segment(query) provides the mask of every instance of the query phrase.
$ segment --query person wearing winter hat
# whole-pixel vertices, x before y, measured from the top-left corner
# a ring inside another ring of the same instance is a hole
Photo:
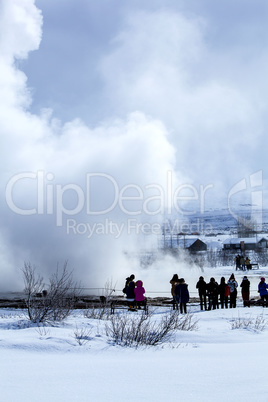
[[[171,280],[170,279],[171,289],[171,294],[173,298],[173,310],[175,310],[175,306],[177,302],[176,301],[175,288],[178,283],[179,279],[178,274],[174,274]]]
[[[212,277],[211,279],[210,277],[210,281],[207,285],[208,303],[208,310],[219,308],[218,297],[219,290],[219,286],[214,277]]]
[[[139,310],[140,308],[141,310],[141,305],[144,305],[145,299],[146,299],[144,295],[145,294],[145,290],[143,286],[143,282],[140,280],[139,279],[136,283],[136,286],[134,290],[136,304]]]
[[[228,308],[228,301],[229,289],[231,289],[227,285],[224,277],[221,277],[220,283],[218,289],[219,293],[219,297],[221,306],[221,308]]]
[[[127,280],[129,279],[128,283],[126,287],[126,298],[128,302],[129,310],[135,309],[135,292],[134,294],[135,285],[134,278],[135,280],[135,275],[132,274]]]
[[[227,284],[230,288],[230,308],[236,308],[237,288],[238,286],[237,280],[236,282],[235,277],[233,273],[232,273],[227,283]]]
[[[263,306],[268,306],[268,294],[267,290],[268,286],[265,281],[265,278],[263,277],[261,277],[260,283],[258,285],[258,291],[260,294],[261,299],[263,303]]]
[[[181,279],[179,279],[178,283],[175,288],[175,293],[177,302],[180,306],[180,312],[183,313],[184,311],[185,315],[187,313],[187,309],[186,305],[189,301],[189,297],[188,284],[187,285],[182,277]]]
[[[243,302],[244,307],[250,307],[249,301],[250,291],[250,282],[247,277],[248,276],[244,276],[242,281],[240,285],[240,286],[242,289],[241,290]]]
[[[206,311],[207,310],[206,293],[206,289],[207,285],[205,281],[203,276],[200,276],[198,282],[196,283],[196,287],[198,290],[198,292],[200,300],[200,307],[202,311],[203,309],[203,305]]]

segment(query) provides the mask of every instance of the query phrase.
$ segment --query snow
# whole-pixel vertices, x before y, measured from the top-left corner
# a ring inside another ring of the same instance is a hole
[[[128,348],[116,345],[107,337],[104,329],[105,321],[86,318],[83,310],[74,311],[66,321],[57,325],[39,328],[26,319],[23,311],[8,309],[0,309],[0,372],[1,400],[6,402],[23,401],[122,401],[128,400],[157,401],[250,401],[255,400],[268,402],[268,394],[265,351],[268,346],[268,327],[262,331],[251,328],[231,329],[231,321],[240,318],[253,319],[261,317],[268,322],[268,309],[260,307],[243,308],[239,299],[237,309],[222,309],[210,311],[201,311],[197,305],[189,306],[190,312],[198,322],[196,331],[178,331],[172,340],[156,347]],[[73,334],[83,328],[89,340],[80,346]],[[159,307],[153,312],[156,320],[169,311],[169,307]],[[133,318],[142,312],[131,313],[120,310],[117,314],[131,314]]]

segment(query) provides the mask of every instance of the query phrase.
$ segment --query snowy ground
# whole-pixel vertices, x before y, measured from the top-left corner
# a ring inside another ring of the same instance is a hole
[[[83,311],[75,311],[65,322],[55,326],[48,326],[41,329],[28,322],[22,311],[6,309],[0,310],[0,379],[1,401],[9,402],[40,401],[138,401],[238,401],[268,401],[266,349],[268,345],[268,327],[262,331],[256,329],[253,324],[252,328],[231,329],[231,322],[240,318],[254,319],[261,316],[268,323],[268,309],[260,307],[242,308],[240,300],[237,309],[232,309],[201,312],[197,306],[191,306],[190,311],[198,322],[198,329],[194,331],[178,331],[172,341],[159,346],[135,349],[114,345],[105,334],[104,328],[105,322],[86,318]],[[74,335],[77,329],[84,329],[89,338],[83,345],[79,345]],[[157,308],[154,312],[155,316],[160,317],[167,312],[170,308]],[[139,314],[119,311],[118,314]]]

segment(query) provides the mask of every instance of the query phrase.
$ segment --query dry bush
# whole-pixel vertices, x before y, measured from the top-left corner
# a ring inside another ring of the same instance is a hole
[[[72,278],[72,273],[68,272],[67,267],[67,263],[66,261],[61,272],[58,267],[55,273],[50,277],[47,289],[41,276],[36,273],[36,269],[29,263],[25,263],[22,270],[25,286],[27,312],[29,320],[35,323],[60,321],[66,318],[70,313],[72,311],[77,294],[77,288]]]
[[[128,314],[116,315],[112,315],[105,327],[106,331],[106,335],[112,339],[114,343],[123,346],[133,346],[135,347],[152,345],[154,346],[170,340],[174,333],[178,330],[184,330],[188,331],[196,329],[197,321],[194,322],[191,314],[183,315],[179,315],[178,311],[172,311],[162,316],[162,317],[159,321],[154,319],[152,313],[147,314],[143,313],[138,315],[132,316]]]
[[[38,334],[42,337],[48,336],[50,333],[50,329],[47,327],[43,325],[40,326],[39,324],[36,329],[35,329]]]
[[[107,320],[110,316],[111,312],[110,311],[111,309],[109,304],[108,306],[105,302],[104,304],[98,305],[93,305],[85,310],[84,312],[84,316],[87,318],[92,319],[103,320]]]
[[[87,327],[80,328],[76,327],[76,328],[74,331],[74,337],[77,342],[79,346],[81,346],[87,343],[92,339],[91,335],[92,329]]]
[[[112,280],[107,280],[107,281],[104,286],[103,291],[103,295],[101,296],[101,300],[100,304],[96,305],[94,305],[94,304],[84,311],[84,317],[92,319],[105,320],[109,318],[111,314],[111,306],[112,296],[115,291],[116,284],[113,284]]]
[[[241,318],[240,316],[232,320],[230,324],[231,324],[231,329],[246,329],[258,331],[262,331],[266,328],[268,321],[262,316],[264,315],[260,315],[255,318],[249,317],[245,318]]]

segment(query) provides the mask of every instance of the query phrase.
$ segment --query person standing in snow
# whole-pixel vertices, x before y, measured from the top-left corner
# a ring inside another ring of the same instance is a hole
[[[240,268],[240,258],[241,258],[239,254],[235,257],[236,270],[239,270]]]
[[[248,276],[244,276],[242,281],[240,285],[240,286],[242,289],[241,290],[243,302],[244,307],[250,307],[249,301],[250,293],[250,282],[247,277]]]
[[[171,280],[170,279],[171,289],[171,294],[173,298],[173,310],[175,310],[176,299],[175,292],[175,288],[178,283],[179,279],[177,274],[174,274]]]
[[[261,280],[259,284],[258,285],[258,291],[260,294],[261,299],[263,302],[263,306],[265,306],[267,307],[268,298],[268,294],[267,290],[268,286],[265,281],[265,278],[263,277],[261,277]]]
[[[230,308],[236,308],[237,288],[238,286],[237,280],[236,282],[235,277],[233,273],[232,273],[227,283],[227,284],[230,288]]]
[[[214,309],[219,308],[218,299],[218,283],[214,280],[216,279],[212,277],[207,285],[208,302],[209,302],[208,310]]]
[[[246,256],[245,263],[245,268],[248,270],[252,268],[251,264],[251,260],[247,257]]]
[[[188,286],[185,282],[183,278],[182,278],[180,279],[179,280],[177,285],[176,285],[174,293],[175,293],[176,298],[177,302],[180,306],[180,312],[183,313],[184,311],[185,315],[187,313],[187,309],[186,305],[189,301],[189,295]]]
[[[246,268],[245,267],[245,259],[243,255],[240,257],[240,262],[243,272]]]
[[[200,276],[198,282],[196,283],[196,287],[198,290],[200,301],[200,307],[202,311],[203,309],[203,305],[206,311],[207,310],[206,293],[206,289],[207,285],[205,281],[203,276]]]
[[[221,277],[221,279],[218,290],[219,290],[219,296],[221,307],[222,308],[228,308],[228,299],[227,290],[226,292],[227,285],[224,277]]]
[[[135,301],[138,308],[139,309],[141,309],[141,306],[144,305],[145,299],[145,295],[144,297],[145,291],[145,290],[143,286],[143,282],[140,280],[139,279],[136,283],[136,286],[134,290],[135,297]]]

